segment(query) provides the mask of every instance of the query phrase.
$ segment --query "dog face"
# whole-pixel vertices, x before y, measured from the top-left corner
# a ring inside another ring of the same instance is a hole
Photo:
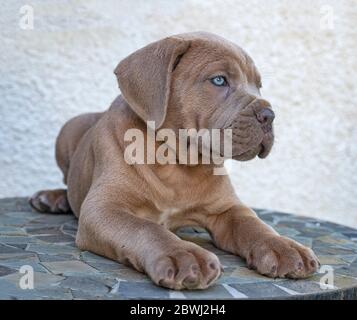
[[[274,138],[272,125],[274,114],[269,103],[260,96],[261,81],[260,76],[251,58],[240,48],[234,44],[218,36],[207,33],[192,33],[167,38],[141,49],[121,62],[115,72],[118,76],[119,86],[125,99],[137,114],[145,121],[155,121],[158,128],[162,127],[174,129],[232,129],[232,157],[237,160],[248,160],[258,156],[263,158],[268,155],[272,147]],[[221,148],[223,151],[223,140]]]

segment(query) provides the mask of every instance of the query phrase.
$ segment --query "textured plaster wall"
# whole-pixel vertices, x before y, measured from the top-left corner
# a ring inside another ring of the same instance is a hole
[[[148,0],[123,1],[115,0],[84,0],[12,1],[1,2],[0,20],[0,197],[28,195],[40,189],[61,186],[61,175],[54,162],[54,140],[62,124],[68,119],[82,112],[106,109],[118,93],[113,70],[118,61],[133,51],[152,41],[170,34],[199,30],[215,32],[238,43],[252,55],[263,76],[263,95],[273,103],[276,113],[276,145],[268,160],[255,160],[244,164],[233,163],[232,178],[240,198],[252,206],[279,209],[331,220],[357,227],[357,95],[356,88],[357,51],[357,2],[353,0],[330,1],[292,0],[247,1],[181,0],[162,1]],[[19,27],[20,7],[28,3],[34,8],[34,30],[23,30]],[[323,14],[333,8],[333,28],[327,30]]]

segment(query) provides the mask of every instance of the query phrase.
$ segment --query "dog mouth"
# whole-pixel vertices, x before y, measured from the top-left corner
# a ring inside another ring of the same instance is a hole
[[[269,152],[266,146],[262,143],[261,143],[259,147],[260,147],[260,151],[258,153],[258,157],[261,159],[263,159],[267,157],[269,153]]]
[[[269,133],[265,133],[265,134],[262,141],[259,146],[260,147],[260,151],[258,153],[258,157],[262,159],[266,158],[269,154],[272,148],[274,138],[272,132],[267,132]]]
[[[260,150],[257,155],[258,155],[259,158],[262,159],[266,158],[269,154],[271,150],[272,146],[270,139],[268,139],[264,138],[259,146],[260,148]]]
[[[261,159],[264,159],[269,155],[273,145],[274,140],[274,136],[272,132],[268,132],[270,133],[265,133],[259,144],[242,153],[237,154],[233,155],[233,159],[240,161],[247,161],[253,159],[257,156]]]

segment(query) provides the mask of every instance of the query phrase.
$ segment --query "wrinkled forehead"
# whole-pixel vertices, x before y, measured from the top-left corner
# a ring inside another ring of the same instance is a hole
[[[261,81],[259,73],[253,61],[243,49],[234,43],[215,35],[207,33],[190,33],[192,34],[179,35],[192,43],[188,53],[189,59],[195,69],[204,72],[214,72],[215,69],[226,72],[233,77],[244,77],[249,82],[254,83],[259,87]]]

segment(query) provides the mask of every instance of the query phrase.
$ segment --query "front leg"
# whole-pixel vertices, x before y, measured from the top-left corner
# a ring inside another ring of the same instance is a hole
[[[173,289],[201,289],[206,288],[213,283],[221,274],[221,266],[217,256],[193,243],[182,240],[162,226],[148,220],[137,217],[126,208],[125,203],[118,199],[118,191],[110,195],[107,187],[105,192],[98,190],[89,194],[82,205],[79,220],[79,226],[76,241],[77,246],[81,249],[90,251],[133,267],[138,271],[146,273],[156,284]]]
[[[255,269],[261,274],[273,277],[305,278],[317,270],[319,263],[317,258],[311,249],[304,246],[291,239],[281,236],[269,226],[257,217],[254,211],[243,205],[236,205],[227,211],[218,215],[210,216],[206,226],[217,246],[222,249],[245,258],[249,267]]]

